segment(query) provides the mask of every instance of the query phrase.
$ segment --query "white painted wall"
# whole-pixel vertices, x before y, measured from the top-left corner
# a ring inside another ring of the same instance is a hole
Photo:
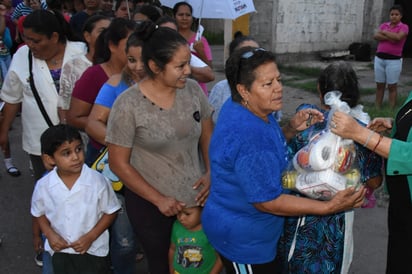
[[[308,52],[317,51],[347,48],[351,42],[360,40],[362,35],[363,23],[363,15],[358,13],[363,10],[363,1],[343,0],[334,1],[328,0],[288,0],[284,1],[279,1],[278,12],[275,25],[276,30],[276,34],[275,52],[280,53]]]
[[[394,0],[253,0],[257,12],[250,16],[250,35],[256,39],[263,47],[270,49],[276,53],[278,57],[284,55],[304,56],[306,54],[315,54],[322,51],[339,50],[347,49],[352,42],[369,42],[373,48],[376,43],[373,39],[373,35],[380,24],[388,19],[389,9]],[[214,22],[215,27],[223,26],[222,22]]]

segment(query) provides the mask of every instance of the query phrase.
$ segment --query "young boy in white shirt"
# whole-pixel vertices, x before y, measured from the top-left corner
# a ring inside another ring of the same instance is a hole
[[[46,237],[45,246],[45,251],[52,255],[53,270],[55,274],[65,273],[69,274],[94,273],[98,274],[109,273],[110,269],[107,258],[109,250],[109,233],[107,229],[116,217],[116,212],[120,209],[120,205],[110,184],[103,175],[91,169],[84,164],[84,154],[82,140],[78,130],[68,125],[59,125],[49,128],[41,135],[41,142],[42,158],[45,163],[55,168],[38,181],[33,192],[31,207],[31,214],[38,219],[41,230]]]

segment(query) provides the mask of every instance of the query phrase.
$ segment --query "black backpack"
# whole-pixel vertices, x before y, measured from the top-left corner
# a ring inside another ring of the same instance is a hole
[[[350,54],[354,56],[355,60],[360,61],[371,61],[371,48],[370,44],[366,43],[363,43],[355,42],[351,44],[350,44],[349,48]]]

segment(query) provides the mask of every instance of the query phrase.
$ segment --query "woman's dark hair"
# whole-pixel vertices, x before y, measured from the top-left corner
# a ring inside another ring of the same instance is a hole
[[[142,50],[142,60],[144,64],[145,70],[149,77],[154,77],[154,72],[150,70],[149,64],[149,60],[152,60],[162,71],[167,63],[169,63],[177,49],[182,46],[187,46],[187,41],[176,31],[167,27],[159,27],[151,21],[144,21],[138,28],[136,32],[137,36],[143,40],[144,44]]]
[[[185,6],[189,7],[191,15],[192,13],[193,15],[193,10],[192,6],[188,3],[184,1],[183,1],[176,3],[173,8],[173,10],[172,8],[173,14],[175,17],[178,10],[180,7],[181,6]]]
[[[117,0],[115,3],[115,9],[113,10],[117,11],[120,7],[123,2],[125,2],[129,5],[133,5],[132,9],[133,7],[133,10],[135,5],[134,1],[122,0]]]
[[[227,59],[225,66],[225,73],[231,90],[232,100],[236,102],[241,102],[242,98],[237,90],[237,85],[241,84],[245,86],[247,90],[250,90],[252,83],[256,80],[255,70],[260,66],[267,63],[271,62],[275,63],[275,55],[271,52],[265,50],[261,48],[247,47],[242,47],[242,48],[235,50],[233,54]]]
[[[160,26],[163,24],[168,23],[173,23],[176,27],[177,29],[177,24],[176,20],[172,17],[168,15],[163,15],[163,16],[159,18],[156,22],[157,25]]]
[[[129,37],[126,44],[126,52],[128,51],[130,47],[143,47],[144,42],[143,41],[143,40],[139,38],[138,34],[135,32],[133,32]]]
[[[100,34],[96,41],[95,49],[95,53],[93,59],[93,64],[98,64],[106,62],[111,58],[111,52],[109,46],[110,43],[117,45],[119,44],[120,40],[127,38],[130,32],[134,31],[136,25],[134,21],[123,18],[113,18],[109,26]]]
[[[63,8],[63,1],[59,0],[46,0],[47,6],[48,9],[51,10],[56,11],[54,10],[61,11]]]
[[[330,91],[336,90],[340,91],[342,95],[340,99],[348,104],[351,108],[357,105],[360,98],[360,94],[359,90],[358,79],[356,73],[350,64],[344,61],[337,61],[327,66],[322,72],[319,77],[318,82],[319,90],[323,99],[326,93]]]
[[[253,41],[257,43],[256,40],[249,36],[245,36],[241,31],[237,31],[234,35],[234,38],[229,45],[229,55],[233,54],[234,51],[238,48],[240,44],[246,41]]]
[[[42,10],[36,10],[29,14],[25,19],[23,23],[23,28],[31,29],[35,33],[44,35],[51,39],[52,33],[57,33],[59,36],[59,42],[64,43],[68,40],[71,41],[78,41],[71,28],[69,24],[60,12],[61,11],[50,11],[40,9]]]
[[[82,29],[83,39],[86,44],[87,44],[87,41],[85,41],[84,36],[84,32],[91,33],[94,29],[97,23],[98,22],[102,20],[110,20],[110,18],[106,16],[97,14],[96,14],[89,17],[84,24]]]
[[[41,152],[48,155],[53,156],[53,155],[61,145],[67,142],[71,143],[72,142],[78,140],[82,143],[82,139],[80,134],[78,130],[70,125],[62,124],[57,125],[47,129],[43,132],[40,138],[41,148]]]
[[[153,22],[155,22],[162,16],[159,10],[155,6],[151,5],[143,5],[138,10],[137,9],[135,13],[140,13],[146,16]]]
[[[397,4],[393,5],[390,9],[390,13],[392,10],[398,10],[402,17],[403,15],[403,7],[401,5]]]

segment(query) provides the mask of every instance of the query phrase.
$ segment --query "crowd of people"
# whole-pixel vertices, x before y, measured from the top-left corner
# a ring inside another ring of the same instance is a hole
[[[253,38],[237,32],[230,46],[230,55],[225,65],[226,79],[216,84],[209,93],[206,83],[214,80],[211,49],[206,37],[196,37],[192,5],[183,1],[168,9],[145,1],[127,0],[86,0],[82,1],[44,0],[23,0],[13,8],[11,1],[0,0],[0,55],[2,112],[0,126],[0,145],[4,154],[6,170],[12,176],[20,176],[20,171],[13,163],[8,136],[16,116],[21,115],[23,150],[28,154],[35,181],[31,207],[34,251],[43,273],[109,273],[120,274],[135,273],[135,264],[145,257],[151,274],[198,273],[282,273],[348,273],[353,254],[353,208],[373,206],[373,191],[386,181],[390,197],[387,273],[400,273],[409,268],[407,260],[412,254],[402,248],[402,243],[412,244],[412,221],[407,216],[412,213],[411,165],[406,164],[410,150],[411,98],[406,101],[394,119],[358,115],[360,95],[357,74],[348,62],[334,62],[324,69],[318,79],[319,105],[302,104],[288,121],[281,118],[283,90],[280,71],[273,52],[260,47]],[[325,132],[354,141],[360,186],[344,188],[327,200],[310,198],[295,189],[284,189],[282,177],[297,153],[311,142],[314,134]],[[400,68],[399,59],[384,51],[396,47],[385,45],[385,41],[404,41],[409,30],[399,22],[403,11],[398,5],[390,9],[391,22],[382,27],[375,37],[380,43],[375,61],[381,68],[376,68],[377,105],[381,105],[382,86],[388,83],[392,108],[398,75],[383,81],[387,59]],[[331,110],[324,97],[331,91],[340,91],[341,99],[350,107],[350,114]],[[391,32],[400,32],[395,38]]]

